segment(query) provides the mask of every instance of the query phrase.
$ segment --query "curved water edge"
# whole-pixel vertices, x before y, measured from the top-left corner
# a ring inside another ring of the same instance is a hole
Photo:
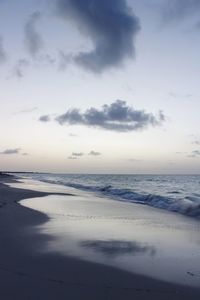
[[[135,205],[121,201],[113,201],[106,198],[100,198],[91,193],[79,192],[77,196],[51,195],[44,197],[24,200],[21,204],[30,208],[43,212],[49,216],[49,221],[41,226],[37,227],[40,233],[52,237],[38,251],[42,253],[52,252],[74,257],[88,261],[116,267],[120,269],[154,278],[161,279],[168,282],[175,282],[183,285],[200,287],[199,275],[199,229],[200,223],[193,219],[184,217],[158,210],[149,208],[142,205]],[[42,186],[46,184],[41,183]]]
[[[32,174],[27,177],[52,184],[57,184],[77,189],[95,193],[99,196],[132,203],[136,203],[175,212],[186,216],[198,218],[200,217],[200,176],[189,175],[181,176],[173,175],[169,176],[165,175],[92,175],[73,175],[65,174],[67,175],[59,174]]]

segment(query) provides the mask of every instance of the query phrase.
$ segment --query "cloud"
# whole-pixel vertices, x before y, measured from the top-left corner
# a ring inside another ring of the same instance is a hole
[[[99,73],[107,69],[107,68],[119,66],[123,63],[124,59],[134,57],[135,51],[134,41],[137,34],[140,29],[140,23],[138,18],[136,17],[128,6],[125,0],[66,0],[56,0],[57,6],[57,11],[58,15],[66,20],[71,19],[85,36],[89,37],[93,45],[93,49],[88,52],[80,52],[74,57],[74,61],[81,66],[93,72]]]
[[[72,61],[72,56],[71,54],[67,54],[62,51],[59,51],[58,69],[61,71],[65,71],[68,66]]]
[[[199,21],[197,21],[196,25],[195,23],[195,28],[198,30],[200,30],[200,19]]]
[[[74,108],[69,110],[65,113],[56,117],[56,121],[61,125],[67,124],[72,125],[83,125],[91,127],[95,127],[119,132],[133,131],[145,128],[149,126],[158,126],[162,124],[165,120],[164,114],[160,111],[157,117],[150,113],[147,113],[143,110],[137,110],[133,108],[128,106],[125,101],[117,100],[109,105],[103,105],[101,109],[97,109],[92,107],[81,113],[79,109]]]
[[[102,153],[98,152],[92,150],[92,151],[89,152],[88,155],[95,156],[100,156],[101,154]]]
[[[77,158],[78,157],[70,156],[67,158],[71,160],[76,160]]]
[[[68,157],[68,159],[73,160],[75,160],[83,156],[85,154],[81,152],[72,152],[71,156]]]
[[[84,155],[84,153],[80,152],[73,152],[72,155],[74,157],[80,157]]]
[[[21,154],[24,156],[28,156],[29,154],[30,153],[25,153],[27,152]]]
[[[173,98],[188,99],[192,97],[194,95],[190,93],[180,94],[173,92],[169,92],[169,96]]]
[[[21,148],[9,148],[11,149],[7,149],[1,152],[0,153],[2,155],[12,155],[21,154],[23,156],[27,156],[30,154],[26,152],[21,153]]]
[[[163,10],[163,16],[164,20],[168,22],[175,21],[181,21],[188,17],[195,16],[200,17],[200,1],[198,0],[167,0],[164,5]]]
[[[187,156],[190,158],[195,158],[200,157],[200,150],[194,150],[191,152],[192,153]]]
[[[29,61],[23,58],[24,59],[19,59],[16,64],[14,68],[14,76],[18,77],[19,78],[25,77],[24,76],[24,71],[29,65]]]
[[[44,115],[40,117],[39,120],[39,121],[44,122],[49,122],[51,119],[49,115]]]
[[[16,112],[15,115],[20,114],[28,114],[36,111],[39,109],[36,107],[31,107],[33,108],[29,108]]]
[[[0,37],[0,64],[4,63],[7,59],[7,55],[5,49],[4,50],[3,40],[1,36]]]
[[[35,58],[36,56],[40,51],[43,46],[43,42],[42,38],[38,32],[36,30],[36,26],[41,17],[41,13],[37,11],[30,15],[30,16],[25,26],[25,41],[27,49],[30,55]]]
[[[11,155],[15,154],[19,154],[20,150],[20,148],[16,148],[12,149],[7,149],[1,152],[0,153],[0,154]]]
[[[47,65],[52,65],[52,66],[56,63],[56,59],[49,54],[47,52],[45,55],[44,53],[41,57],[40,55],[40,60],[39,58],[40,62],[41,62]]]
[[[69,133],[69,137],[74,137],[72,138],[78,137],[78,135],[73,133]]]
[[[200,145],[200,140],[195,140],[191,142],[193,143],[191,144]]]

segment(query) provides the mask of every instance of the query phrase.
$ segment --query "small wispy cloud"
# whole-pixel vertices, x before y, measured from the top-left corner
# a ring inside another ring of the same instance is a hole
[[[48,65],[52,65],[53,66],[56,62],[56,58],[47,53],[46,53],[42,55],[38,58],[39,61],[45,65],[50,66]]]
[[[30,64],[28,60],[24,58],[20,59],[17,61],[15,66],[14,67],[13,71],[13,75],[19,78],[20,78],[24,77],[24,73],[27,68],[28,68]]]
[[[38,110],[38,108],[36,107],[31,107],[33,108],[29,108],[22,110],[19,111],[14,113],[15,115],[20,114],[27,114],[32,113]]]
[[[58,70],[63,71],[65,71],[70,63],[72,63],[73,59],[72,55],[70,54],[66,54],[64,51],[60,50],[58,54]]]
[[[94,151],[93,150],[89,152],[88,155],[93,156],[100,156],[102,154],[100,152]]]
[[[191,142],[192,144],[200,146],[200,140],[195,140]]]
[[[24,156],[28,156],[30,154],[26,152],[25,152],[21,154]]]
[[[7,54],[4,47],[3,39],[0,35],[0,64],[4,63],[5,61],[6,63],[7,58]]]
[[[51,119],[52,118],[48,115],[44,115],[40,117],[39,120],[39,121],[44,122],[49,122]]]
[[[200,146],[200,139],[199,135],[191,134],[188,135],[188,136],[190,140],[190,144],[193,145]]]
[[[85,153],[79,152],[73,152],[72,155],[74,157],[82,157],[84,154]]]
[[[188,99],[192,97],[193,95],[190,93],[180,94],[182,93],[169,92],[169,96],[173,98],[180,99]]]
[[[194,24],[194,28],[198,29],[198,25],[200,20],[200,1],[198,0],[167,0],[163,2],[162,11],[163,21],[167,23],[178,23],[190,18],[191,20]]]
[[[83,154],[85,153],[79,152],[72,152],[72,153],[68,158],[68,159],[73,160],[79,159],[80,158],[85,155]]]
[[[7,149],[1,152],[0,153],[0,154],[4,155],[8,155],[19,154],[21,149],[19,148],[15,148],[11,149]]]
[[[78,135],[73,133],[69,133],[69,137],[74,137],[72,138],[78,137]]]
[[[187,156],[190,158],[195,158],[200,157],[200,150],[194,150]]]
[[[43,40],[40,34],[37,32],[36,27],[41,18],[41,13],[37,11],[30,15],[30,16],[26,24],[25,25],[24,32],[25,30],[25,43],[29,54],[30,54],[34,59],[43,47]]]

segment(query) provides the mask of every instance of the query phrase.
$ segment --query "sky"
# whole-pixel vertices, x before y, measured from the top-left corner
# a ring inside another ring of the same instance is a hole
[[[139,174],[143,173],[164,174],[199,174],[200,166],[200,86],[199,82],[200,74],[200,0],[43,0],[0,0],[0,127],[0,169],[8,171],[29,171],[67,173],[122,173]]]

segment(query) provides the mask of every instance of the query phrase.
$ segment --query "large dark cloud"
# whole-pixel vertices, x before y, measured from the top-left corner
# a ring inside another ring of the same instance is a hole
[[[102,129],[117,131],[121,132],[138,130],[145,128],[149,126],[157,126],[161,124],[165,119],[164,114],[160,111],[157,117],[150,113],[147,113],[143,110],[137,110],[133,108],[128,106],[125,101],[118,100],[109,105],[103,105],[101,109],[97,109],[92,107],[83,112],[78,109],[72,109],[68,110],[65,114],[59,115],[56,119],[57,122],[62,125],[66,124],[75,125],[83,125],[93,127],[104,128]]]
[[[4,50],[3,40],[1,36],[0,37],[0,64],[4,63],[7,59],[7,55],[5,49]]]
[[[25,41],[27,49],[29,53],[32,57],[35,57],[40,51],[43,46],[43,42],[42,38],[36,29],[36,26],[41,17],[41,16],[40,12],[34,12],[30,17],[27,22],[25,26]]]
[[[200,1],[198,0],[167,0],[164,4],[164,9],[163,11],[164,15],[164,19],[167,21],[173,21],[182,20],[188,17],[196,15],[200,18]]]
[[[20,148],[16,148],[12,149],[7,149],[1,152],[0,153],[0,154],[11,155],[15,154],[19,154],[20,150]]]
[[[91,39],[93,46],[93,50],[86,52],[81,52],[75,57],[75,61],[82,66],[95,72],[101,72],[109,67],[118,66],[128,57],[133,57],[135,53],[134,40],[136,35],[140,28],[139,20],[133,13],[126,3],[126,0],[56,0],[58,15],[67,20],[70,19],[76,23],[81,32]]]

